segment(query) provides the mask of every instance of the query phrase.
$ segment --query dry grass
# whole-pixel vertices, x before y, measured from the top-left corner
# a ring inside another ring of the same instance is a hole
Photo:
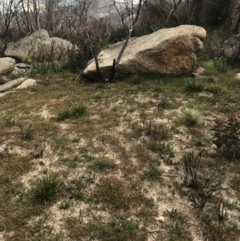
[[[7,241],[14,240],[57,240],[122,240],[146,241],[163,240],[239,240],[240,234],[238,223],[239,217],[239,182],[240,171],[238,164],[221,158],[212,142],[213,133],[211,131],[215,117],[223,116],[232,111],[239,111],[240,101],[238,89],[239,83],[224,74],[209,70],[209,76],[201,80],[202,84],[193,85],[190,77],[134,77],[109,84],[87,83],[83,81],[73,82],[71,77],[65,79],[57,75],[50,75],[48,85],[41,80],[36,87],[0,97],[0,144],[0,240]],[[220,166],[216,173],[225,180],[219,188],[207,197],[204,207],[193,206],[192,195],[197,193],[201,199],[201,192],[184,185],[184,162],[182,157],[189,153],[198,153],[203,152],[199,178],[207,177],[216,166]],[[183,108],[198,109],[204,112],[204,125],[188,126],[178,120]],[[218,206],[223,198],[224,202],[223,217],[219,216]],[[58,178],[49,181],[52,172]]]

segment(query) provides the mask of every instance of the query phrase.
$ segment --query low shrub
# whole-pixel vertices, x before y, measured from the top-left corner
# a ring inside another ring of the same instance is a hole
[[[225,121],[219,120],[215,120],[215,124],[213,128],[212,129],[214,132],[214,141],[213,141],[219,149],[222,154],[227,158],[232,159],[240,159],[240,114],[234,113],[228,115],[227,119]]]

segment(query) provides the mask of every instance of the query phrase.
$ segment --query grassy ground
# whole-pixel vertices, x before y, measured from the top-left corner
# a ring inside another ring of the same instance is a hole
[[[239,225],[240,215],[240,170],[238,161],[231,161],[223,158],[213,143],[213,127],[215,118],[226,118],[228,113],[239,112],[240,105],[239,80],[234,80],[232,72],[222,73],[209,67],[203,79],[194,79],[190,77],[159,77],[135,76],[108,84],[80,82],[72,81],[72,76],[53,75],[47,76],[49,80],[45,81],[46,76],[40,77],[37,86],[0,97],[0,186],[0,240],[8,241],[37,240],[53,241],[80,240],[129,241],[180,240],[240,240],[240,229]]]

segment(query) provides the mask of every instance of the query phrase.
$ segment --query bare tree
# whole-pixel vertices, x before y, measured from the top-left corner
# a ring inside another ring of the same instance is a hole
[[[0,3],[0,9],[1,15],[0,13],[1,31],[1,35],[3,36],[4,42],[4,49],[5,49],[7,44],[10,39],[10,37],[11,25],[15,16],[17,12],[18,5],[20,4],[20,1],[10,0],[11,1],[3,0]]]
[[[139,0],[138,5],[137,3],[137,8],[134,7],[133,0],[129,1],[125,1],[125,8],[127,12],[128,17],[128,33],[125,40],[123,45],[116,60],[114,59],[113,65],[115,65],[115,68],[112,68],[112,72],[117,70],[122,56],[128,44],[129,40],[131,37],[136,23],[137,23],[140,13],[142,5],[144,1],[143,0]],[[120,12],[118,8],[117,9],[116,1],[114,0],[115,6],[120,16],[120,17],[124,16],[120,13]],[[113,78],[109,78],[109,82],[110,80],[111,82],[114,77],[114,75],[115,74],[111,73],[110,76]],[[122,21],[123,26],[125,27],[124,22],[125,21],[121,18]]]

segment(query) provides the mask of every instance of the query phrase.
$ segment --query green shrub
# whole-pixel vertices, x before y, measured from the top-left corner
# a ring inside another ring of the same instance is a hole
[[[215,119],[215,124],[213,128],[212,129],[214,132],[214,141],[213,141],[219,149],[222,154],[227,158],[234,159],[240,159],[240,114],[234,113],[230,114],[229,114],[226,121],[216,120]]]

